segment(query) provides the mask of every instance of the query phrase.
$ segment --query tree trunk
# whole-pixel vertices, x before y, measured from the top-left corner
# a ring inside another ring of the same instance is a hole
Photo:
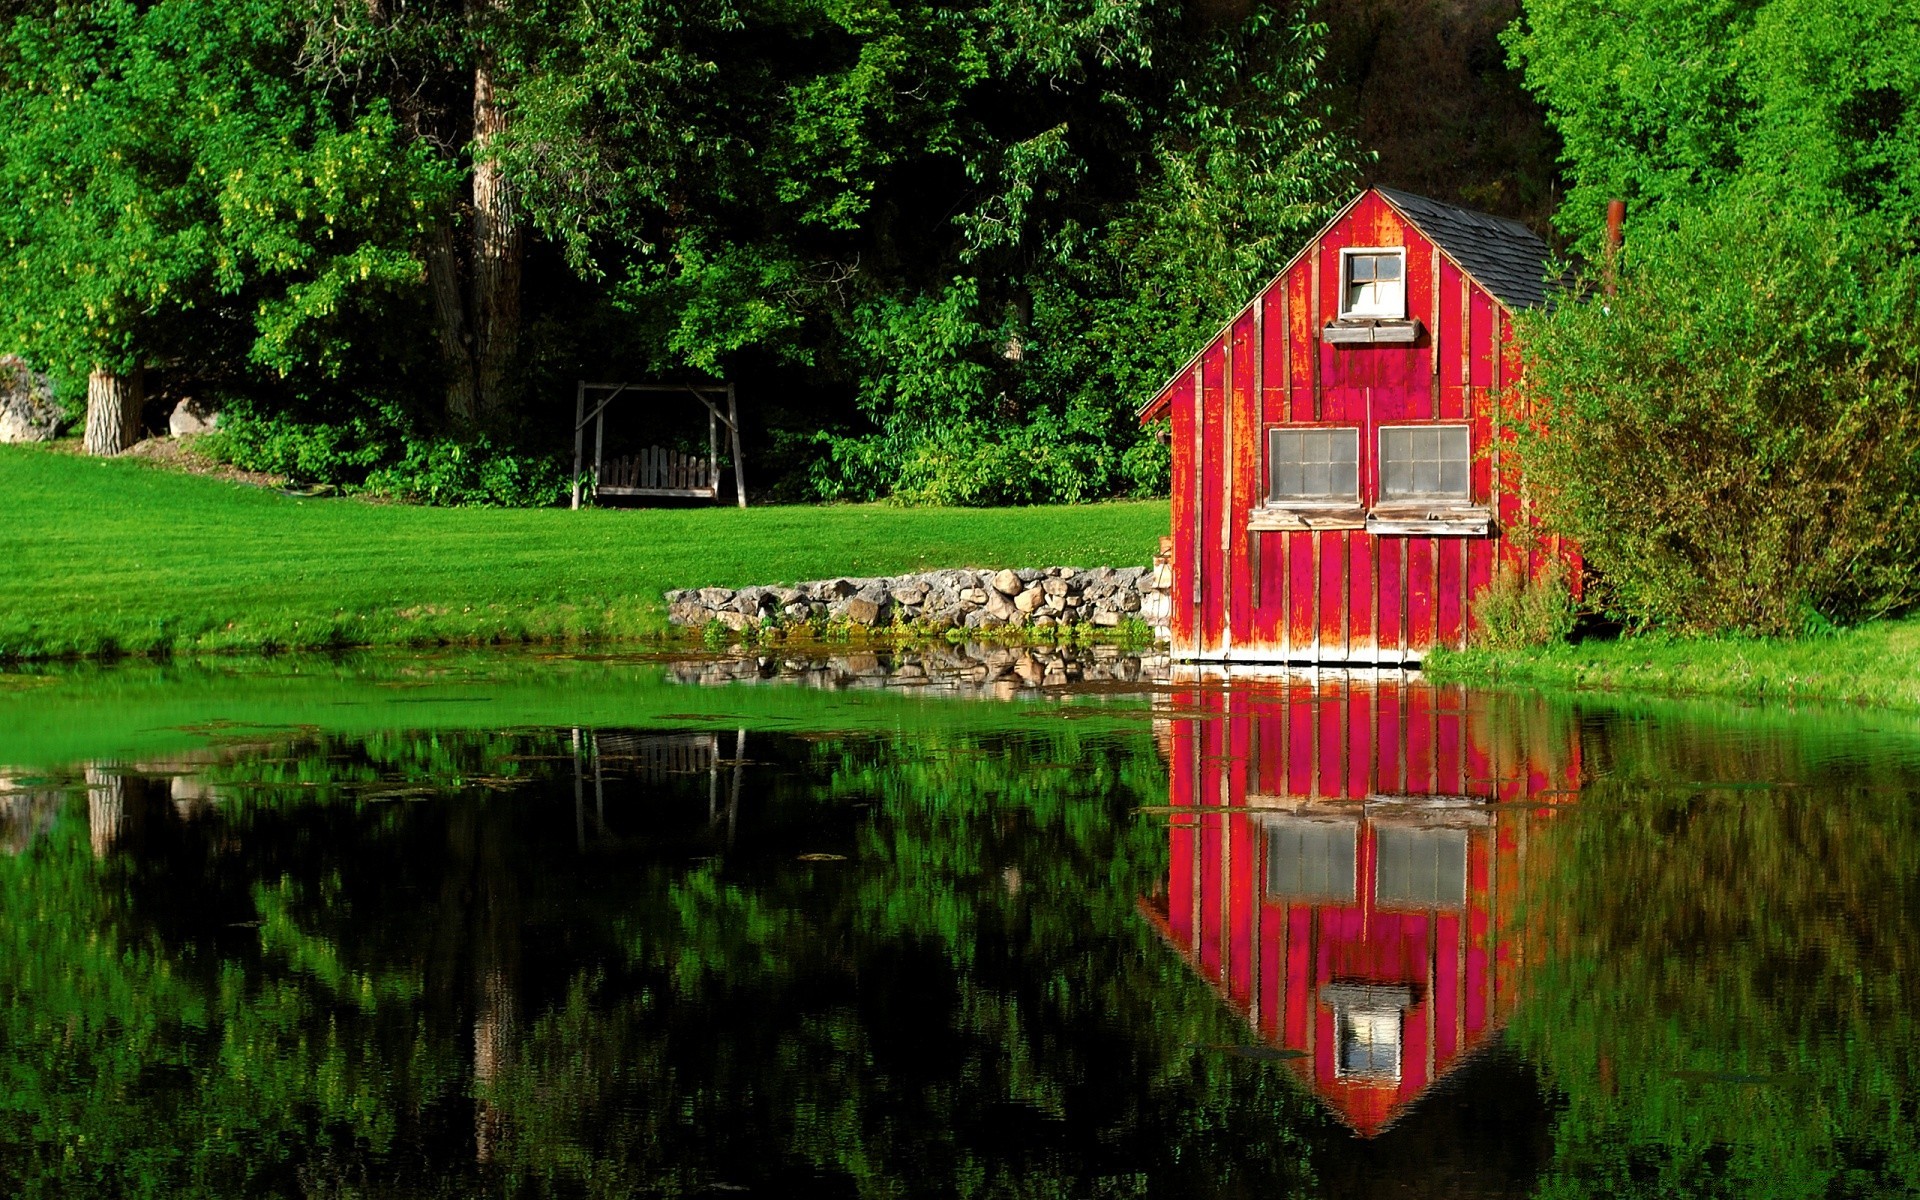
[[[477,389],[471,334],[466,315],[466,298],[459,258],[452,230],[443,224],[433,235],[427,247],[427,273],[436,309],[436,327],[443,363],[447,374],[445,403],[448,417],[461,421],[471,420],[478,414]]]
[[[507,125],[507,114],[495,91],[495,61],[492,49],[482,42],[475,71],[472,153],[473,238],[472,311],[474,326],[474,359],[480,412],[490,415],[502,411],[512,391],[511,371],[517,346],[524,237],[515,219],[512,191],[498,160],[500,136]],[[482,18],[499,0],[481,0],[473,7]]]
[[[141,412],[145,397],[143,372],[138,369],[124,375],[96,367],[89,376],[83,449],[89,455],[109,456],[121,453],[138,441],[141,430]]]

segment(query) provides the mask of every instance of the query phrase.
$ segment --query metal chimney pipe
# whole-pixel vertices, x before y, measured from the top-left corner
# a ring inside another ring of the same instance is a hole
[[[1617,260],[1623,244],[1623,226],[1626,208],[1624,200],[1616,198],[1608,202],[1606,214],[1606,229],[1605,294],[1610,297],[1616,293]]]

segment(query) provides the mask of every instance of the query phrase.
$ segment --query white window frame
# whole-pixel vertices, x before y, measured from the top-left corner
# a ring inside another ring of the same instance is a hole
[[[1387,505],[1435,502],[1468,504],[1472,502],[1473,483],[1472,472],[1475,454],[1472,430],[1470,423],[1443,421],[1385,425],[1379,426],[1377,432],[1375,469],[1378,503]],[[1467,437],[1466,486],[1462,492],[1416,493],[1398,495],[1390,494],[1387,489],[1388,458],[1385,452],[1385,442],[1390,431],[1430,431],[1439,429],[1462,430]]]
[[[1362,428],[1356,425],[1280,425],[1267,428],[1264,448],[1267,470],[1267,488],[1263,504],[1275,508],[1351,507],[1359,504],[1364,488],[1364,457],[1361,452]],[[1350,435],[1353,443],[1355,470],[1355,486],[1351,493],[1326,493],[1313,495],[1275,496],[1274,487],[1277,474],[1273,448],[1275,434],[1293,435],[1319,432]]]
[[[1340,249],[1338,315],[1342,319],[1382,319],[1405,320],[1407,312],[1407,253],[1404,247],[1384,247],[1349,247]],[[1352,288],[1350,272],[1352,258],[1359,255],[1391,255],[1398,258],[1400,265],[1399,294],[1397,303],[1376,307],[1358,308],[1350,307],[1349,298]]]

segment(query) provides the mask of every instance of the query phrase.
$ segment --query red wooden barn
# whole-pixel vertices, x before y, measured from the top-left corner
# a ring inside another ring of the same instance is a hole
[[[1530,830],[1578,792],[1581,769],[1576,727],[1539,701],[1390,679],[1368,686],[1329,679],[1290,682],[1274,694],[1208,688],[1186,698],[1191,717],[1169,723],[1170,856],[1166,890],[1143,899],[1142,908],[1175,950],[1213,987],[1258,1040],[1277,1050],[1306,1087],[1355,1132],[1370,1137],[1383,1131],[1495,1037],[1513,1007],[1527,956],[1519,916],[1530,877],[1545,865],[1528,851]]]
[[[1522,489],[1502,451],[1512,440],[1499,397],[1517,381],[1511,344],[1513,312],[1546,302],[1546,246],[1525,225],[1378,186],[1360,193],[1140,411],[1143,424],[1170,417],[1173,458],[1172,647],[1177,658],[1221,661],[1412,663],[1430,646],[1465,647],[1473,640],[1472,600],[1503,563],[1531,573],[1560,557],[1579,575],[1572,550],[1543,542],[1524,552],[1507,535],[1527,522]]]

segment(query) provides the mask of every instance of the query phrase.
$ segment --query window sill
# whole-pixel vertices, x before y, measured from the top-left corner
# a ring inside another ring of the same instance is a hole
[[[1367,514],[1365,526],[1369,533],[1385,536],[1488,536],[1492,527],[1491,512],[1487,507],[1454,503],[1441,502],[1426,504],[1397,503],[1377,506]]]
[[[1412,345],[1418,342],[1423,332],[1423,326],[1419,320],[1360,317],[1345,317],[1326,325],[1322,331],[1322,341],[1331,345]]]
[[[1247,526],[1250,531],[1298,531],[1363,529],[1367,524],[1366,510],[1358,504],[1325,505],[1268,503],[1251,509]]]

